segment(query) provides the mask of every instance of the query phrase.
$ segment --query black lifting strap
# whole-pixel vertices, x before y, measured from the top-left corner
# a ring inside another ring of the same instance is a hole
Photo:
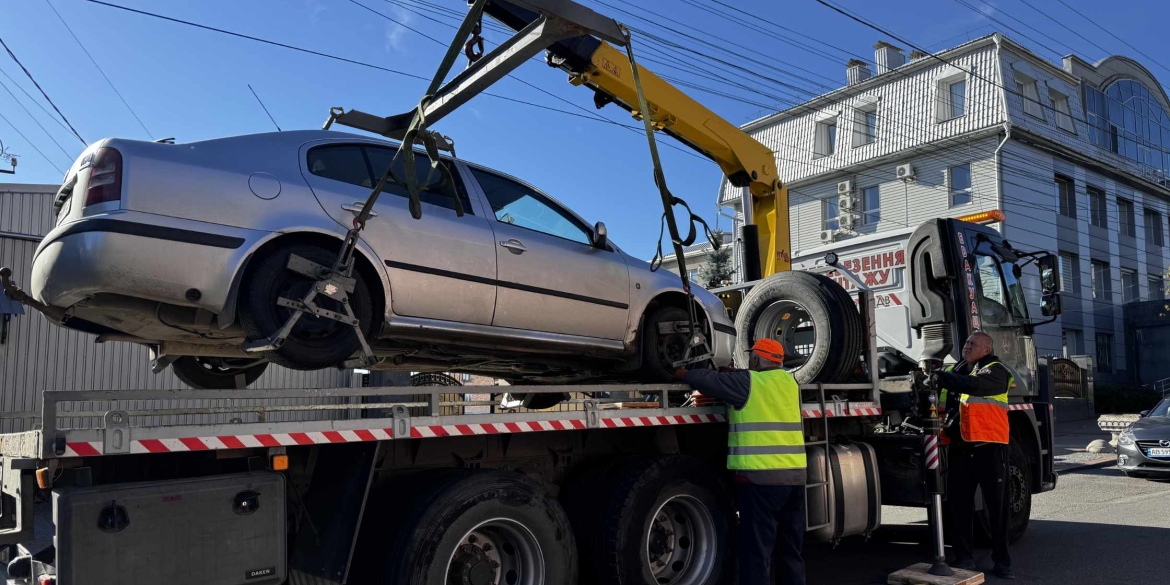
[[[462,202],[455,188],[455,182],[448,167],[441,164],[435,134],[426,130],[425,110],[442,84],[451,68],[465,47],[464,41],[470,37],[477,37],[483,10],[486,0],[476,0],[457,32],[427,90],[421,99],[395,156],[369,197],[363,210],[354,221],[355,228],[362,229],[373,207],[386,184],[391,181],[404,186],[408,192],[410,213],[414,219],[420,219],[422,214],[418,177],[415,171],[415,155],[412,144],[421,139],[430,163],[426,184],[438,173],[443,177],[444,195],[452,198],[457,216],[462,217],[464,213]],[[398,177],[393,171],[393,166],[400,156],[403,161],[404,176]]]
[[[705,220],[692,212],[688,204],[684,200],[670,195],[671,206],[678,205],[683,206],[689,216],[688,223],[689,232],[687,236],[677,242],[682,246],[691,246],[697,238],[696,222],[701,225],[705,236],[715,251],[719,250],[722,244]],[[652,271],[656,271],[660,268],[664,257],[662,247],[662,237],[666,228],[668,210],[662,215],[656,253],[650,263]],[[680,270],[684,267],[685,262],[679,262]]]

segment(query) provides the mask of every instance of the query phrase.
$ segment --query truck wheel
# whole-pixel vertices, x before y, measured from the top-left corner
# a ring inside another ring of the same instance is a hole
[[[682,359],[690,337],[687,333],[660,331],[660,325],[678,322],[689,322],[690,316],[686,309],[674,306],[665,306],[657,309],[645,320],[642,333],[642,377],[644,381],[652,383],[671,383],[674,370],[672,363]]]
[[[491,584],[530,585],[574,585],[577,581],[577,559],[572,530],[563,509],[543,488],[519,473],[490,470],[454,472],[444,476],[434,487],[412,502],[402,502],[402,509],[408,510],[390,548],[384,583],[408,585],[468,585]]]
[[[858,364],[864,341],[864,328],[852,297],[836,282],[822,275],[794,271],[776,274],[754,287],[742,302],[736,321],[737,336],[734,357],[737,366],[746,369],[748,352],[757,339],[770,338],[781,342],[785,349],[785,368],[791,372],[799,383],[830,383],[846,381]]]
[[[250,385],[262,375],[268,366],[267,361],[244,358],[225,358],[184,356],[176,359],[171,366],[176,377],[186,385],[194,389],[237,389],[236,375],[244,374],[244,386]]]
[[[240,316],[248,339],[254,340],[266,338],[283,327],[293,310],[276,304],[279,298],[301,300],[315,282],[307,277],[287,269],[288,258],[294,254],[316,263],[328,266],[335,262],[336,252],[319,246],[308,244],[298,244],[285,247],[255,261],[244,281],[240,294]],[[281,348],[263,354],[269,361],[291,369],[312,370],[335,366],[351,356],[361,346],[351,326],[323,317],[302,315]],[[359,272],[355,270],[356,288],[349,296],[352,308],[368,340],[373,339],[372,306],[369,290]],[[314,301],[321,308],[345,314],[342,304],[320,294]]]
[[[715,471],[696,459],[679,456],[658,458],[635,458],[611,471],[599,494],[575,509],[574,528],[577,532],[587,582],[632,585],[652,584],[697,585],[718,583],[727,558],[730,518],[729,501]]]
[[[1013,544],[1022,538],[1026,532],[1030,520],[1031,500],[1030,479],[1027,459],[1021,447],[1014,441],[1009,444],[1009,464],[1008,473],[1009,495],[1008,500],[1009,512],[1008,541]],[[992,541],[989,512],[983,507],[975,513],[975,544],[990,546]]]

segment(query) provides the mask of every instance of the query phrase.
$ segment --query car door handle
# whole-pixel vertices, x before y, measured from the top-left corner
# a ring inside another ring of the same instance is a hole
[[[501,246],[521,253],[527,250],[523,243],[516,239],[510,239],[508,240],[500,241]]]
[[[361,213],[364,207],[364,202],[356,202],[356,201],[351,204],[345,204],[341,205],[341,209],[354,213],[355,216]],[[369,213],[369,217],[375,217],[378,215],[374,210]]]

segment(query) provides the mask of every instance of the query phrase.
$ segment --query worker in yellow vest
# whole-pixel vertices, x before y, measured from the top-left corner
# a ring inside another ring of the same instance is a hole
[[[799,387],[792,375],[783,370],[784,347],[775,340],[763,339],[756,342],[749,353],[749,370],[712,371],[679,369],[674,376],[697,390],[696,403],[713,398],[725,401],[729,406],[728,468],[735,471],[739,517],[737,536],[738,584],[743,585],[777,583],[783,585],[804,585],[805,569],[802,552],[806,524],[805,507],[806,459]]]
[[[975,498],[976,487],[980,486],[990,519],[993,548],[994,575],[1006,579],[1014,579],[1008,548],[1009,509],[1010,497],[1008,473],[1010,429],[1008,414],[1008,392],[1013,380],[1012,374],[994,354],[994,345],[991,336],[982,331],[971,334],[962,350],[963,361],[931,376],[936,388],[941,388],[939,403],[946,405],[948,426],[944,433],[948,445],[947,496],[952,510],[954,567],[976,571],[972,547]]]

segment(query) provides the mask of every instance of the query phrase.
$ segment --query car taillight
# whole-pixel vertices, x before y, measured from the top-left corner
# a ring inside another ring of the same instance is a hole
[[[120,152],[113,148],[104,147],[97,150],[94,157],[85,198],[85,206],[120,200],[122,183],[122,158]]]

